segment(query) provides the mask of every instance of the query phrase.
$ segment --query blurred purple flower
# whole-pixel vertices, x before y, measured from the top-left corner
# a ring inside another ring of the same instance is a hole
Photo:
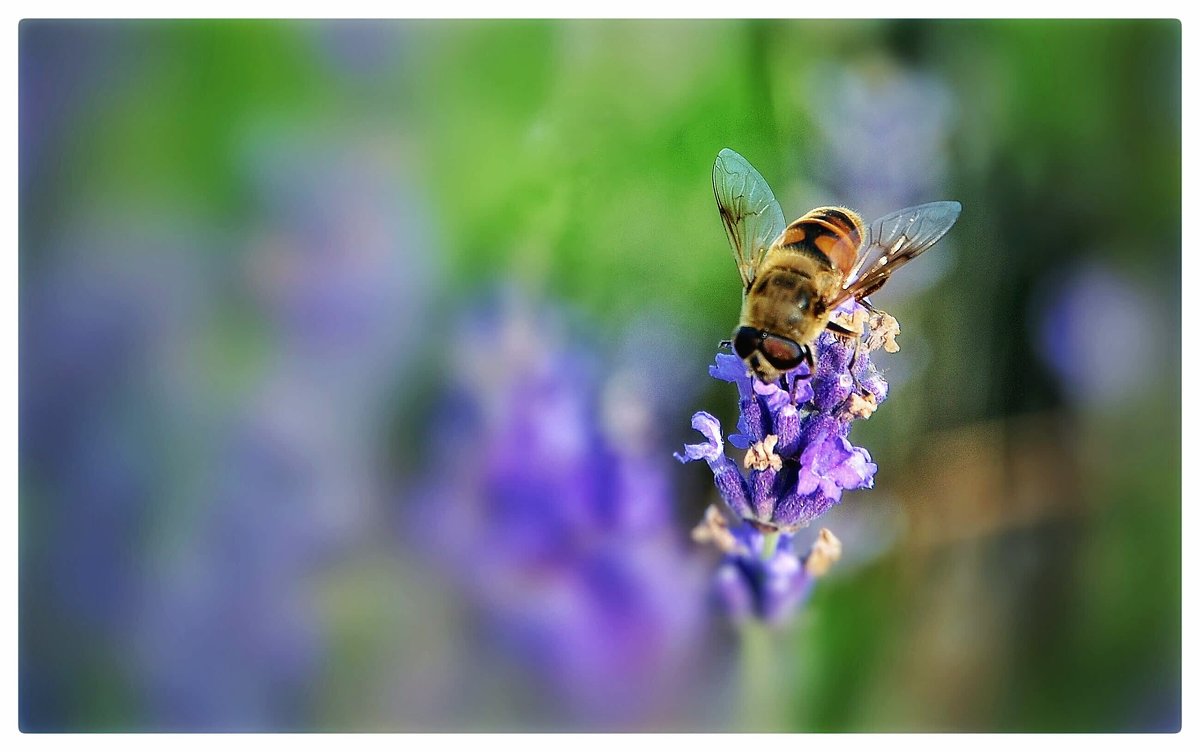
[[[754,619],[773,625],[785,624],[807,598],[815,579],[825,574],[831,564],[840,557],[841,544],[828,529],[822,529],[811,550],[803,558],[795,552],[795,537],[784,534],[773,541],[760,529],[751,523],[740,521],[731,526],[722,511],[714,505],[707,510],[704,521],[692,532],[696,542],[714,544],[724,555],[714,577],[713,588],[720,606],[735,624]]]
[[[326,489],[311,449],[301,437],[318,434],[297,432],[267,413],[238,417],[220,433],[211,461],[221,469],[212,472],[213,486],[204,488],[206,498],[173,550],[159,554],[161,561],[148,580],[134,632],[138,665],[137,683],[152,728],[165,730],[212,731],[299,730],[311,722],[308,695],[325,650],[325,639],[315,601],[315,586],[329,551],[330,525],[321,515]]]
[[[425,332],[421,322],[433,295],[439,252],[429,210],[405,169],[405,162],[392,137],[365,132],[327,134],[269,128],[248,134],[244,139],[245,169],[259,212],[253,227],[246,271],[251,292],[272,329],[274,352],[284,370],[301,373],[311,382],[322,382],[337,400],[358,401],[367,418],[377,414],[376,403],[394,384],[400,364],[408,361]]]
[[[725,454],[720,423],[704,410],[693,415],[692,426],[705,437],[705,442],[684,446],[684,453],[675,455],[680,462],[706,460],[713,473],[716,487],[738,522],[726,535],[713,530],[698,531],[701,539],[714,541],[728,555],[717,579],[725,603],[735,619],[750,612],[770,621],[789,611],[806,590],[807,577],[791,549],[790,537],[841,501],[842,491],[872,487],[876,467],[867,451],[849,443],[852,421],[869,416],[887,398],[887,385],[871,360],[870,351],[881,345],[892,349],[896,322],[884,313],[870,315],[858,302],[847,301],[838,314],[858,328],[870,321],[867,342],[823,332],[815,344],[816,370],[809,378],[806,365],[784,376],[780,384],[764,384],[751,376],[743,362],[733,354],[719,353],[709,372],[715,378],[737,384],[739,395],[738,432],[729,437],[734,446],[746,450],[743,464],[747,474]],[[709,513],[707,527],[718,524]]]
[[[1096,263],[1082,267],[1066,280],[1056,280],[1044,287],[1034,311],[1036,346],[1042,359],[1059,379],[1067,400],[1092,404],[1113,403],[1134,393],[1145,380],[1145,371],[1135,365],[1160,362],[1168,351],[1161,333],[1165,328],[1157,302],[1137,281],[1105,265]]]
[[[411,364],[429,296],[434,249],[428,219],[405,181],[405,171],[381,141],[357,140],[353,146],[281,132],[248,150],[247,163],[262,211],[252,231],[249,284],[269,325],[264,367],[238,394],[202,453],[205,484],[197,492],[203,500],[178,535],[178,543],[152,577],[139,616],[139,685],[155,725],[171,729],[228,731],[297,730],[312,727],[315,681],[330,657],[331,632],[319,603],[320,583],[338,560],[371,548],[389,471],[383,451],[395,399],[392,392]]]
[[[824,174],[828,183],[872,218],[902,207],[921,203],[941,194],[948,164],[947,144],[955,118],[955,103],[951,89],[935,75],[905,68],[887,61],[878,60],[856,66],[822,64],[813,71],[810,88],[822,95],[807,98],[813,105],[809,111],[826,143]]]
[[[140,552],[154,511],[154,500],[161,483],[165,447],[173,443],[172,423],[186,418],[192,401],[187,399],[179,343],[191,337],[197,319],[203,317],[206,277],[194,254],[198,233],[168,220],[153,226],[127,219],[119,236],[104,222],[71,229],[37,262],[30,263],[21,296],[21,450],[23,499],[37,498],[37,525],[23,549],[40,560],[24,572],[50,578],[36,589],[38,600],[62,621],[110,638],[120,634],[137,591]]]
[[[430,473],[418,495],[412,528],[472,601],[496,647],[528,671],[537,692],[544,693],[545,723],[575,727],[624,727],[664,720],[687,699],[702,622],[703,582],[674,531],[671,483],[646,430],[655,424],[655,406],[636,390],[636,378],[610,384],[606,400],[597,375],[598,359],[582,347],[567,347],[564,328],[554,312],[530,308],[512,294],[456,331],[452,339],[460,351],[453,376],[459,382],[437,421],[439,440],[429,463]]]
[[[31,257],[21,296],[22,516],[37,523],[22,541],[23,684],[39,693],[22,712],[33,728],[72,728],[93,696],[76,692],[79,676],[119,662],[121,674],[111,679],[122,695],[142,701],[114,718],[115,728],[258,731],[300,728],[312,723],[312,688],[329,645],[317,589],[338,555],[353,554],[374,531],[370,517],[382,506],[387,436],[396,385],[412,362],[431,289],[433,246],[428,220],[387,149],[367,140],[348,147],[278,137],[247,153],[259,205],[249,242],[250,286],[268,326],[224,328],[241,292],[211,251],[238,242],[167,216],[150,225],[140,211],[80,218],[78,230]],[[228,338],[244,344],[248,330],[263,356],[229,379]]]
[[[350,85],[372,86],[377,87],[385,83],[388,76],[394,76],[401,71],[411,44],[412,31],[405,21],[372,19],[346,20],[313,21],[312,30],[316,49],[326,61],[328,67]]]
[[[186,348],[206,315],[212,278],[198,252],[211,235],[203,228],[164,212],[152,221],[125,213],[64,221],[63,234],[38,246],[38,253],[22,258],[21,325],[21,511],[23,530],[21,545],[23,728],[73,730],[81,721],[80,704],[94,699],[78,693],[79,676],[108,668],[128,648],[139,602],[144,598],[146,563],[154,531],[172,500],[172,470],[178,468],[178,454],[205,431],[195,403]],[[127,672],[110,677],[114,686],[127,687]],[[27,703],[24,692],[29,686],[39,686]]]
[[[111,20],[26,19],[19,26],[19,105],[20,175],[23,189],[43,190],[71,160],[65,157],[76,148],[74,130],[82,122],[92,122],[96,110],[110,106],[145,69],[145,52],[132,24]],[[26,194],[22,205],[28,205]]]
[[[806,101],[810,115],[824,141],[819,170],[825,183],[844,205],[855,207],[868,223],[886,213],[947,196],[948,146],[957,118],[957,103],[950,87],[936,74],[909,68],[886,58],[874,58],[855,65],[825,63],[816,66],[808,80]],[[931,254],[889,282],[887,290],[890,299],[900,299],[937,281],[954,254],[943,252]]]

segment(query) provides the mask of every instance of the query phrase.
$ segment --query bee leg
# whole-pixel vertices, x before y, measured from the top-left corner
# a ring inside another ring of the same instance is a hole
[[[791,383],[788,389],[789,398],[793,405],[796,403],[797,394],[796,393],[798,384],[803,380],[797,374],[793,374],[791,378]]]
[[[732,341],[727,339],[726,340],[722,340],[718,342],[718,349],[723,349],[728,350],[732,348]]]
[[[811,347],[807,345],[801,346],[803,360],[801,360],[809,366],[805,374],[796,373],[792,373],[791,378],[791,383],[787,388],[792,402],[795,403],[796,399],[797,388],[801,382],[812,378],[815,370],[815,364]]]
[[[857,334],[861,336],[861,333],[858,333],[831,320],[826,325],[827,329],[837,334],[851,336]]]
[[[854,393],[862,394],[865,390],[862,386],[856,374],[855,369],[858,354],[861,349],[861,341],[856,341],[853,353],[848,365],[848,370],[852,378],[854,386]]]

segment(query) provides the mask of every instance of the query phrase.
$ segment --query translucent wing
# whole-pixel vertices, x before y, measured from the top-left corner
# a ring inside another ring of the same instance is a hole
[[[940,201],[907,208],[882,217],[871,224],[859,259],[848,277],[843,290],[831,304],[831,308],[851,297],[862,299],[880,288],[895,270],[931,247],[946,234],[955,223],[961,211],[961,203],[954,201]]]
[[[713,167],[713,187],[719,211],[730,241],[745,289],[749,289],[762,258],[772,242],[785,228],[784,215],[766,181],[741,155],[729,149],[723,149],[719,154]]]

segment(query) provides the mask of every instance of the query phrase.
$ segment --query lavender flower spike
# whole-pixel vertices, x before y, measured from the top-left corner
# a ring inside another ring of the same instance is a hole
[[[899,329],[894,318],[851,300],[840,306],[834,318],[858,337],[824,332],[814,344],[817,365],[812,373],[794,371],[783,375],[778,384],[765,384],[751,376],[741,358],[720,352],[709,372],[715,378],[736,384],[739,395],[738,432],[728,438],[735,447],[746,450],[740,467],[725,454],[719,421],[703,410],[693,415],[692,426],[706,438],[704,443],[687,445],[675,456],[681,463],[704,459],[712,470],[716,486],[736,521],[731,524],[720,509],[712,505],[692,536],[697,542],[714,544],[725,556],[715,575],[716,598],[735,623],[755,619],[775,626],[786,622],[807,597],[814,579],[824,574],[840,555],[841,545],[829,530],[823,528],[809,553],[802,557],[795,552],[794,534],[840,502],[843,490],[871,488],[877,468],[866,450],[849,443],[852,421],[868,418],[887,398],[887,385],[871,361],[870,353],[879,348],[894,353]]]
[[[880,347],[894,352],[897,328],[894,318],[880,312],[872,313],[852,299],[839,307],[836,317],[839,322],[860,333],[867,324],[866,339],[823,333],[815,344],[817,368],[810,376],[797,370],[785,375],[779,384],[764,384],[749,374],[743,362],[733,354],[718,353],[709,373],[717,379],[737,384],[739,394],[738,432],[728,438],[735,447],[747,450],[743,462],[745,474],[724,454],[719,422],[707,412],[696,413],[691,424],[706,437],[707,443],[686,446],[683,454],[674,455],[682,462],[704,459],[712,469],[718,490],[733,513],[767,531],[793,532],[806,526],[840,501],[843,490],[870,488],[877,468],[866,449],[851,445],[849,435],[852,421],[869,417],[887,397],[887,385],[871,361],[870,352]]]
[[[773,550],[769,550],[767,536],[752,524],[742,523],[730,528],[721,511],[715,506],[710,506],[702,523],[693,530],[693,539],[699,543],[713,543],[725,555],[714,577],[714,589],[719,604],[736,624],[755,618],[771,625],[784,625],[807,598],[815,579],[825,575],[841,554],[841,543],[828,529],[823,529],[807,555],[800,557],[794,551],[794,539],[790,536],[782,536]]]

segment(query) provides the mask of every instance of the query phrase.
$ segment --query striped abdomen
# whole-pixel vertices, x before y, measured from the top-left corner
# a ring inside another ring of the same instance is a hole
[[[778,248],[790,250],[806,255],[822,258],[845,277],[849,275],[857,259],[859,247],[865,234],[862,220],[856,213],[848,209],[837,207],[820,207],[809,212],[789,225],[774,245]]]

